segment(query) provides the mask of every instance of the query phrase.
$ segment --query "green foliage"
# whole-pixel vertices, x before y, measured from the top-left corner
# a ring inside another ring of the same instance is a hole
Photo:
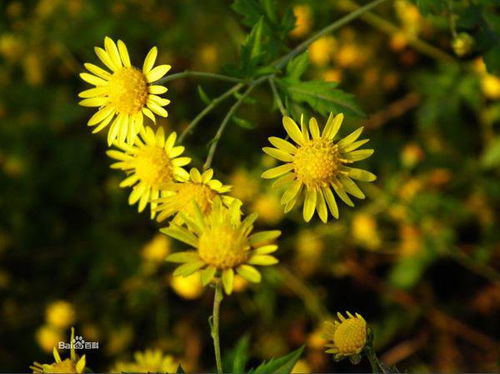
[[[248,371],[249,374],[286,374],[290,373],[302,354],[305,346],[301,346],[301,347],[285,356],[278,358],[273,358],[260,364],[257,368]]]
[[[250,336],[245,334],[242,338],[241,337],[232,351],[225,355],[224,360],[224,371],[234,373],[244,373],[247,364],[250,358]]]

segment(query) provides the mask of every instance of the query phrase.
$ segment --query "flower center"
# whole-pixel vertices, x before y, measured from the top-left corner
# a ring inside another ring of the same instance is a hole
[[[163,148],[155,146],[146,146],[138,152],[134,161],[135,172],[141,181],[153,188],[160,190],[164,190],[168,189],[169,185],[172,181],[173,177],[173,166],[169,157],[166,153]]]
[[[132,67],[124,67],[113,74],[108,83],[109,92],[108,95],[111,103],[118,113],[132,115],[137,113],[145,106],[148,96],[148,90],[146,77],[142,72]]]
[[[358,353],[364,346],[366,342],[366,324],[363,320],[356,318],[351,318],[342,322],[335,331],[333,341],[340,353],[347,354],[353,354]]]
[[[193,213],[193,208],[192,201],[194,200],[204,215],[209,213],[211,209],[213,200],[215,198],[216,194],[211,188],[204,184],[193,183],[191,182],[187,182],[178,185],[177,189],[178,193],[174,198],[176,199],[180,211],[182,211],[189,215]]]
[[[49,365],[50,369],[44,368],[44,371],[52,373],[77,373],[77,371],[75,365],[73,361],[69,359],[68,359],[63,360],[63,361]]]
[[[303,182],[306,186],[315,188],[325,186],[332,182],[337,174],[340,164],[338,147],[331,142],[325,139],[312,139],[297,150],[293,163],[296,175],[299,180]]]
[[[242,235],[240,231],[227,224],[216,226],[217,227],[207,228],[199,238],[198,249],[198,253],[201,259],[208,264],[212,265],[219,269],[232,268],[246,261],[247,257],[247,252],[249,245],[247,238]]]

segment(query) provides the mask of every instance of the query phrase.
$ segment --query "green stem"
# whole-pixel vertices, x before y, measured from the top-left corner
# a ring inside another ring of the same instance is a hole
[[[217,374],[222,374],[223,372],[221,355],[220,344],[219,331],[220,309],[220,305],[223,299],[222,286],[220,280],[217,280],[215,286],[215,290],[213,308],[213,313],[211,317],[211,321],[210,325],[211,331],[211,335],[213,340],[215,355],[217,370]]]
[[[287,112],[284,106],[280,96],[279,94],[273,78],[272,77],[268,79],[270,86],[280,111],[283,116],[287,116]]]
[[[323,36],[328,34],[341,27],[353,20],[359,17],[363,14],[382,3],[389,0],[375,0],[371,2],[350,13],[322,29],[311,37],[300,44],[287,54],[281,58],[276,61],[273,65],[278,68],[285,66],[287,62],[304,51],[315,41]]]
[[[214,137],[211,141],[211,145],[208,154],[207,158],[204,165],[204,169],[210,168],[217,146],[220,139],[224,131],[230,120],[234,114],[241,105],[246,97],[250,94],[252,90],[264,80],[268,78],[268,76],[256,80],[252,82],[246,90],[233,105],[225,116]]]
[[[206,107],[192,120],[188,126],[182,133],[179,138],[179,142],[182,142],[187,135],[192,131],[203,118],[219,104],[226,99],[231,96],[244,86],[243,82],[234,86],[216,98],[212,100],[210,104]]]
[[[156,84],[160,84],[164,83],[178,79],[190,77],[208,78],[217,79],[223,81],[231,82],[236,83],[240,83],[244,80],[237,78],[233,77],[215,73],[202,72],[194,71],[184,71],[184,72],[172,74],[165,77],[159,80]]]

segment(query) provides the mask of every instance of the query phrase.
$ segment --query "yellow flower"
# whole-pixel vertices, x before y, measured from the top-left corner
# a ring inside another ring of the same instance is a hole
[[[500,78],[491,74],[484,74],[482,78],[481,79],[481,88],[483,92],[486,97],[491,99],[496,100],[500,99]]]
[[[261,221],[271,225],[279,222],[283,217],[283,212],[280,205],[280,199],[276,194],[272,193],[267,193],[265,194],[260,194],[255,200],[252,206],[252,211],[258,214]]]
[[[48,324],[61,329],[65,329],[75,322],[75,311],[71,303],[61,300],[52,303],[47,306],[46,311],[46,320]]]
[[[353,316],[350,312],[346,312],[348,317],[344,317],[341,313],[337,313],[338,320],[333,322],[329,321],[324,323],[324,337],[330,342],[325,345],[327,349],[325,353],[329,353],[333,354],[335,359],[339,360],[345,357],[356,355],[362,351],[366,344],[368,331],[366,322],[362,316],[357,313]]]
[[[172,192],[157,201],[158,205],[155,212],[159,212],[157,220],[160,222],[173,215],[177,215],[175,223],[182,223],[179,213],[189,215],[193,215],[193,201],[196,203],[204,215],[208,214],[211,210],[213,201],[216,196],[221,196],[225,204],[228,205],[235,199],[229,196],[222,196],[226,193],[230,191],[231,187],[222,184],[219,180],[213,179],[214,170],[208,169],[201,174],[198,169],[192,168],[187,178],[182,179],[182,183],[177,183],[171,187]]]
[[[200,273],[194,273],[189,276],[185,277],[181,276],[175,276],[171,278],[170,284],[173,290],[180,296],[185,299],[192,300],[197,298],[202,295],[203,287],[201,283]]]
[[[114,368],[111,369],[111,372],[116,373],[130,372],[141,373],[173,373],[177,372],[178,365],[173,356],[164,354],[159,350],[147,350],[143,352],[135,352],[133,362],[119,362],[115,364]]]
[[[120,39],[117,44],[107,36],[104,42],[105,48],[95,47],[95,53],[111,72],[105,70],[93,64],[87,63],[83,66],[91,73],[81,73],[80,78],[96,87],[82,92],[78,95],[83,99],[79,104],[83,106],[94,107],[99,107],[98,112],[93,115],[88,122],[88,126],[98,126],[92,131],[95,133],[100,131],[111,123],[108,135],[108,144],[111,145],[117,138],[121,144],[126,140],[129,145],[133,145],[137,134],[143,129],[144,114],[155,123],[155,117],[154,113],[162,117],[167,117],[168,113],[164,108],[170,101],[159,96],[168,90],[163,86],[153,84],[165,75],[170,69],[170,65],[160,65],[153,68],[158,53],[156,46],[151,49],[145,59],[142,70],[132,67],[126,46]]]
[[[163,128],[157,128],[156,135],[150,127],[145,127],[133,145],[124,144],[115,144],[121,151],[113,150],[107,151],[107,155],[119,161],[111,165],[111,168],[120,169],[131,174],[121,182],[120,187],[134,186],[129,198],[129,204],[133,205],[139,200],[138,211],[142,212],[148,203],[151,203],[151,218],[155,217],[156,200],[160,197],[165,197],[171,189],[175,180],[182,180],[188,178],[189,174],[181,167],[190,163],[191,159],[187,157],[179,157],[184,151],[184,146],[175,146],[176,133],[172,132],[166,140]]]
[[[286,163],[266,171],[262,174],[263,178],[279,178],[272,187],[279,187],[286,186],[286,190],[281,199],[281,204],[285,206],[285,213],[290,211],[304,194],[305,200],[303,208],[303,217],[306,222],[310,221],[316,209],[322,222],[327,222],[328,216],[327,206],[333,217],[338,218],[339,214],[338,207],[332,189],[348,206],[355,206],[348,194],[361,199],[366,197],[352,179],[370,183],[376,179],[375,175],[362,169],[352,168],[347,165],[367,158],[373,154],[373,149],[356,150],[369,140],[358,140],[363,128],[358,129],[337,143],[332,142],[341,126],[343,119],[343,113],[335,117],[331,114],[324,129],[321,134],[315,118],[311,118],[308,130],[301,118],[301,130],[290,117],[283,117],[283,124],[287,133],[297,146],[281,138],[272,137],[268,140],[277,148],[263,147],[264,152]]]
[[[352,235],[355,241],[360,245],[370,250],[375,250],[379,248],[381,244],[381,240],[378,232],[377,223],[376,219],[372,215],[365,213],[358,213],[353,217],[352,224]]]
[[[266,231],[252,234],[253,224],[257,217],[255,213],[250,215],[242,221],[240,209],[241,204],[240,200],[234,200],[229,208],[225,207],[220,198],[215,198],[211,213],[204,217],[198,206],[193,203],[195,213],[194,217],[182,216],[190,230],[173,223],[168,227],[161,230],[165,234],[177,239],[195,248],[195,250],[175,253],[167,257],[167,261],[183,264],[175,270],[173,276],[188,276],[196,272],[201,271],[201,279],[204,286],[211,282],[217,273],[221,273],[222,283],[227,294],[231,294],[234,286],[235,271],[249,282],[260,283],[261,275],[254,265],[266,266],[275,264],[279,261],[270,254],[277,250],[277,245],[268,244],[271,240],[275,239],[280,235],[280,231]]]
[[[81,373],[85,370],[86,360],[85,355],[79,357],[76,353],[73,345],[74,337],[74,327],[71,330],[71,342],[70,358],[62,360],[56,348],[53,348],[53,354],[55,362],[51,364],[41,364],[35,361],[30,368],[34,373]]]
[[[229,181],[232,186],[231,195],[243,202],[248,202],[252,201],[259,190],[259,184],[256,178],[254,178],[244,169],[238,169],[229,177]]]
[[[170,251],[170,243],[169,239],[165,236],[160,234],[156,234],[153,239],[144,245],[141,251],[141,255],[144,260],[152,262],[163,262]]]
[[[45,325],[36,330],[36,338],[37,342],[44,352],[51,352],[58,343],[60,341],[62,341],[63,337],[59,329],[53,326]]]
[[[296,17],[295,28],[289,33],[293,37],[300,37],[306,34],[310,31],[312,22],[311,8],[307,5],[296,5],[293,9],[294,16]]]
[[[335,39],[331,36],[327,36],[318,39],[310,45],[309,50],[309,56],[312,63],[318,66],[323,66],[327,65],[330,61],[332,56],[333,51],[335,48],[336,43]]]

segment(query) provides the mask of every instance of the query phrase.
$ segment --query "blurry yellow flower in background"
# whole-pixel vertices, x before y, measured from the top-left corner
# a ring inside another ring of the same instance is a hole
[[[229,181],[232,187],[231,195],[243,202],[248,202],[252,201],[259,191],[259,185],[258,181],[249,174],[249,172],[244,169],[238,169],[229,177]]]
[[[127,324],[126,325],[114,326],[108,333],[108,340],[106,346],[106,352],[110,355],[122,352],[130,345],[134,336],[134,331],[131,325]]]
[[[192,300],[197,298],[202,295],[203,290],[203,286],[201,282],[200,272],[195,273],[185,277],[183,276],[173,276],[170,281],[170,284],[172,288],[177,294],[185,299]]]
[[[321,67],[326,65],[331,62],[334,50],[336,46],[336,40],[331,36],[326,36],[318,39],[309,46],[309,54],[310,60],[313,64]]]
[[[490,74],[486,74],[482,77],[481,82],[481,87],[483,92],[486,97],[495,100],[499,100],[500,98],[500,78],[496,76]]]
[[[46,352],[50,352],[57,346],[59,342],[63,340],[63,335],[59,329],[53,326],[49,325],[44,325],[37,329],[35,336],[38,344],[42,349],[42,350]]]
[[[343,75],[342,70],[338,69],[327,69],[322,73],[322,77],[325,81],[330,82],[340,82],[342,81],[342,77]]]
[[[326,353],[330,353],[334,355],[335,360],[339,360],[345,357],[353,356],[358,354],[362,351],[366,344],[368,331],[366,322],[362,316],[357,313],[353,316],[350,312],[346,312],[348,317],[344,317],[341,313],[337,313],[338,320],[333,322],[329,321],[325,322],[323,327],[324,331],[324,337],[330,342],[324,345],[327,348]]]
[[[46,314],[46,320],[48,324],[61,329],[65,329],[71,325],[75,322],[75,311],[71,303],[63,300],[59,300],[52,303],[47,306],[45,316]]]
[[[175,181],[189,179],[189,174],[182,167],[190,163],[191,159],[187,157],[179,157],[184,151],[184,146],[175,146],[177,134],[173,131],[166,140],[163,128],[157,128],[156,135],[150,127],[145,127],[133,145],[124,144],[115,144],[122,151],[114,150],[107,151],[107,155],[119,161],[111,165],[111,168],[124,170],[130,175],[120,183],[120,187],[134,186],[128,200],[131,206],[139,201],[138,211],[142,212],[149,202],[151,204],[151,218],[155,217],[156,200],[161,197],[165,197]]]
[[[354,239],[356,243],[367,249],[372,250],[378,249],[381,245],[381,240],[379,235],[377,226],[377,222],[373,216],[369,214],[365,213],[358,213],[354,215],[352,222],[352,234]]]
[[[267,224],[272,225],[278,223],[282,219],[284,215],[280,203],[280,199],[276,194],[272,193],[267,193],[258,195],[251,207],[251,211],[257,213],[259,217],[259,219]]]
[[[30,367],[30,369],[33,370],[33,373],[82,373],[85,369],[86,364],[86,360],[85,355],[79,357],[76,353],[73,344],[70,350],[70,358],[62,360],[56,348],[53,348],[53,354],[55,362],[51,364],[41,364],[35,361]],[[74,328],[72,328],[71,331],[70,343],[73,343],[75,335],[74,334]]]
[[[320,234],[312,230],[302,230],[297,234],[296,241],[296,256],[294,264],[298,271],[305,276],[312,274],[318,266],[320,259],[325,247],[325,244]]]
[[[25,48],[24,43],[20,36],[13,34],[9,33],[5,33],[0,36],[0,54],[8,61],[14,62],[18,60],[23,54]]]
[[[416,36],[421,32],[422,26],[423,18],[418,9],[418,7],[407,0],[397,0],[394,4],[396,15],[398,16],[402,23],[405,33],[412,37]]]
[[[168,114],[164,108],[170,101],[157,96],[168,91],[164,86],[151,84],[162,78],[170,69],[170,65],[160,65],[153,68],[158,53],[156,47],[152,48],[146,57],[143,66],[142,71],[132,66],[126,46],[120,39],[117,44],[107,36],[104,43],[105,49],[96,46],[95,51],[100,60],[104,63],[111,73],[93,64],[86,63],[85,67],[90,73],[81,73],[80,77],[85,81],[97,87],[82,92],[78,95],[84,99],[80,101],[80,105],[101,108],[88,121],[89,126],[97,126],[92,133],[96,133],[111,124],[108,134],[108,144],[111,145],[117,138],[121,144],[126,140],[129,145],[133,145],[137,134],[143,129],[144,115],[155,122],[155,114],[166,118]]]
[[[139,373],[173,373],[177,372],[178,365],[173,356],[165,354],[160,350],[156,349],[157,350],[146,350],[142,352],[135,352],[134,357],[134,361],[130,362],[117,362],[110,371],[114,373],[132,372]]]
[[[296,37],[298,38],[303,36],[309,32],[311,28],[312,24],[312,14],[310,6],[305,4],[304,5],[295,5],[293,8],[293,12],[296,18],[295,27],[290,33],[291,37]]]
[[[192,168],[187,178],[181,178],[182,183],[177,183],[171,186],[171,191],[167,196],[155,201],[158,205],[155,211],[159,213],[157,219],[160,222],[174,215],[176,215],[175,223],[183,223],[179,213],[182,213],[189,216],[193,216],[193,201],[197,204],[201,211],[205,215],[211,211],[213,201],[216,196],[220,196],[225,205],[229,205],[235,199],[224,194],[231,190],[231,186],[223,185],[219,180],[213,179],[214,169],[209,169],[201,173],[197,168]]]
[[[280,231],[265,231],[251,234],[257,215],[252,213],[242,221],[240,209],[241,201],[235,200],[228,209],[223,204],[220,198],[216,198],[211,212],[205,217],[195,203],[195,214],[193,218],[183,216],[189,230],[176,224],[172,224],[168,227],[161,230],[165,234],[192,246],[195,250],[174,253],[167,257],[167,261],[178,263],[183,263],[174,272],[174,276],[188,276],[200,270],[203,285],[210,283],[216,274],[220,271],[223,286],[226,293],[231,295],[234,285],[235,271],[248,281],[256,283],[261,282],[261,274],[253,265],[267,266],[275,264],[279,261],[270,254],[277,250],[277,245],[266,244],[280,235]]]
[[[152,262],[164,262],[166,257],[170,251],[170,242],[169,238],[164,235],[160,234],[156,234],[151,241],[145,244],[141,251],[141,256],[144,260]]]
[[[267,170],[261,175],[265,179],[280,177],[272,186],[278,188],[285,186],[286,190],[281,199],[281,204],[285,206],[285,213],[289,212],[304,195],[303,216],[305,221],[309,223],[316,210],[322,221],[326,223],[328,218],[328,207],[333,217],[338,218],[339,214],[338,207],[332,189],[348,206],[355,206],[347,194],[363,199],[365,195],[352,179],[370,183],[376,179],[375,175],[365,170],[349,167],[345,165],[371,157],[373,149],[356,150],[369,140],[357,140],[364,128],[361,127],[335,144],[333,141],[341,126],[343,119],[343,113],[335,117],[331,114],[324,129],[321,134],[315,117],[311,118],[309,122],[309,131],[301,118],[301,130],[290,117],[283,117],[283,124],[287,133],[297,146],[281,138],[272,137],[268,140],[277,148],[263,147],[264,152],[286,164]]]

